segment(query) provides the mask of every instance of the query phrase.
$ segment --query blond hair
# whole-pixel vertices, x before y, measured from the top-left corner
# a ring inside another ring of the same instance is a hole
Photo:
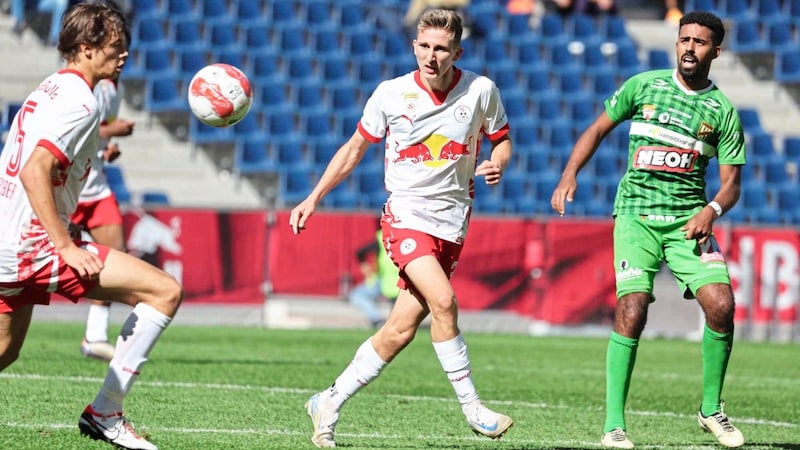
[[[417,28],[418,32],[428,28],[443,29],[449,32],[453,35],[452,39],[456,47],[460,45],[463,30],[462,19],[455,11],[446,9],[431,9],[426,11],[421,16]]]

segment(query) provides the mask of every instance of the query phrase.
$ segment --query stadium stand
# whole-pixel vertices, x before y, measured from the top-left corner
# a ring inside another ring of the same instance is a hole
[[[337,147],[353,133],[366,98],[381,80],[414,69],[410,38],[401,27],[376,27],[379,20],[389,24],[392,18],[376,17],[376,6],[356,1],[308,0],[274,0],[269,2],[196,0],[135,0],[132,57],[123,77],[141,83],[143,106],[149,115],[185,115],[190,144],[203,148],[228,145],[235,178],[277,177],[278,204],[287,205],[302,197]],[[474,0],[469,7],[474,34],[463,42],[465,55],[458,65],[490,76],[497,84],[512,122],[516,170],[509,171],[502,189],[487,190],[478,183],[477,213],[547,214],[549,194],[578,134],[594,119],[602,104],[623,79],[642,70],[673,67],[672,48],[644,48],[628,33],[625,16],[561,16],[545,13],[534,28],[528,15],[509,15],[502,6],[485,0]],[[783,85],[800,84],[800,55],[796,41],[800,20],[800,1],[747,0],[687,0],[685,10],[709,9],[723,16],[732,25],[727,51],[773,55],[775,81]],[[752,163],[744,176],[759,182],[747,191],[744,209],[751,206],[761,212],[730,214],[738,220],[760,220],[769,215],[761,209],[782,207],[793,203],[786,192],[799,191],[797,169],[799,137],[772,135],[755,108],[746,107],[739,110],[747,135]],[[189,117],[184,100],[185,86],[193,72],[210,61],[227,61],[244,69],[256,88],[254,106],[244,122],[224,130],[206,126]],[[618,179],[625,167],[626,127],[613,131],[585,172],[583,187],[574,209],[590,216],[608,216]],[[334,193],[325,207],[374,208],[385,194],[375,186],[382,158],[363,163],[369,168],[354,175],[355,180]],[[385,15],[405,11],[402,0],[384,0],[377,6]],[[784,223],[800,223],[796,214],[776,215]],[[9,113],[3,114],[3,127],[9,124]],[[717,183],[710,172],[710,190]],[[773,183],[780,188],[768,189],[764,183]]]

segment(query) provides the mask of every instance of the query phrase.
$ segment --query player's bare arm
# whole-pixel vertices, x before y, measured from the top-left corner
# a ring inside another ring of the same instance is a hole
[[[34,150],[20,173],[20,179],[24,187],[36,217],[45,229],[55,248],[69,266],[73,268],[84,278],[95,278],[103,268],[103,262],[95,255],[77,246],[73,241],[68,230],[61,221],[57,211],[54,194],[52,187],[52,180],[57,178],[60,171],[58,160],[44,147],[38,146]]]
[[[123,119],[118,119],[106,124],[100,126],[100,134],[101,138],[105,139],[113,137],[119,137],[128,136],[133,133],[135,122]]]
[[[307,198],[305,199],[292,210],[290,216],[290,225],[294,234],[299,234],[305,227],[306,222],[314,212],[317,205],[327,193],[334,188],[352,172],[362,159],[370,144],[357,130],[350,139],[337,150],[314,188]]]
[[[492,143],[493,146],[491,154],[491,159],[482,161],[476,169],[476,176],[484,176],[486,184],[490,185],[494,185],[499,183],[503,173],[510,161],[512,149],[511,139],[506,135],[501,138],[497,141]]]
[[[741,189],[741,166],[735,165],[720,165],[720,189],[714,197],[712,201],[719,205],[723,214],[734,206],[738,200]],[[708,239],[711,233],[714,221],[720,217],[712,206],[707,205],[690,219],[682,229],[685,233],[686,239],[697,239],[698,243],[705,243]]]
[[[562,173],[561,178],[551,197],[551,207],[560,215],[565,215],[565,202],[572,202],[577,188],[577,175],[584,166],[590,160],[604,138],[616,125],[604,111],[595,120],[584,132],[577,141],[572,151],[569,159]]]

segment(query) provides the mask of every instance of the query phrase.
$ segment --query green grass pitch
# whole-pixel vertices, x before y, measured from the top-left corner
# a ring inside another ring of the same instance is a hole
[[[344,406],[336,431],[337,445],[350,449],[569,449],[598,448],[604,417],[605,365],[605,338],[549,337],[466,333],[476,387],[486,404],[513,417],[516,425],[498,442],[474,436],[466,425],[450,386],[435,357],[426,331],[420,331],[412,344],[374,381]],[[310,449],[311,425],[302,405],[311,394],[326,387],[341,371],[370,332],[325,330],[283,331],[254,328],[173,326],[162,337],[126,402],[126,412],[138,429],[162,449]],[[106,371],[104,363],[83,358],[78,350],[83,324],[33,323],[20,359],[0,375],[0,449],[104,449],[110,446],[80,436],[77,426],[78,415],[99,389]],[[720,449],[712,435],[700,431],[695,416],[701,397],[701,363],[699,342],[645,339],[641,342],[627,407],[628,433],[638,449]],[[723,396],[727,401],[726,411],[745,436],[748,449],[800,449],[800,350],[799,346],[737,342],[734,347]]]

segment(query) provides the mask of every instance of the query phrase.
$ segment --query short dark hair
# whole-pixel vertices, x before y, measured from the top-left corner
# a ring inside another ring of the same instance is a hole
[[[709,28],[712,32],[712,38],[715,46],[720,46],[724,40],[725,32],[725,28],[721,19],[713,13],[705,11],[692,11],[682,16],[678,25],[681,27],[688,24],[697,24]]]

